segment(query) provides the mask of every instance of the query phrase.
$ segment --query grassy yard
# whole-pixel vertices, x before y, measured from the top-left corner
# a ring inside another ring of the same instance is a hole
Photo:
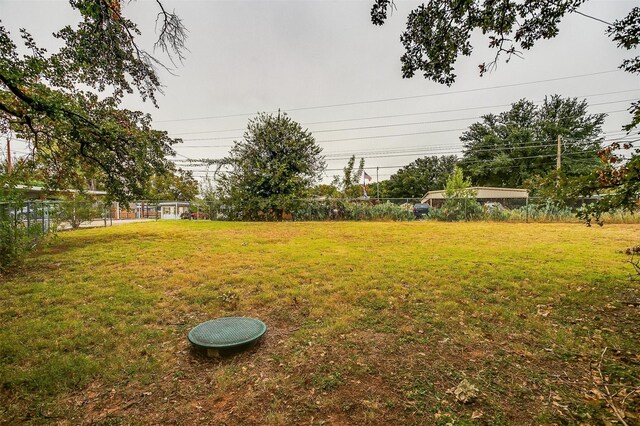
[[[182,221],[138,224],[62,233],[9,276],[0,279],[0,422],[128,424],[386,424],[608,424],[617,420],[611,405],[624,411],[627,424],[640,424],[640,357],[640,283],[631,279],[631,268],[621,250],[640,241],[640,225],[612,225],[590,228],[575,224],[438,223],[227,223]],[[190,328],[207,319],[230,315],[252,316],[264,320],[270,329],[260,345],[234,357],[215,360],[192,352],[185,336]]]

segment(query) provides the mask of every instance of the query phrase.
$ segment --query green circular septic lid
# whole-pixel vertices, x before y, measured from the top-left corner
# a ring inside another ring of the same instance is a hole
[[[195,346],[203,348],[229,348],[251,343],[256,341],[266,332],[267,326],[261,321],[256,319],[245,317],[225,317],[208,321],[200,324],[193,328],[188,334],[189,341]]]

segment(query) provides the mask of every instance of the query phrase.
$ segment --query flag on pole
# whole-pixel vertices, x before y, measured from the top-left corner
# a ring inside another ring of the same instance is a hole
[[[366,190],[366,184],[365,179],[367,179],[369,181],[373,180],[372,179],[372,177],[367,174],[367,173],[363,171],[363,195],[365,199],[367,199],[369,198]]]

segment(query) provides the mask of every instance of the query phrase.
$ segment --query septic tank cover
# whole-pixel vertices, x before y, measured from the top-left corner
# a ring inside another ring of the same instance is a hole
[[[188,337],[189,341],[195,346],[203,348],[230,348],[252,343],[258,340],[266,331],[267,327],[262,321],[256,319],[245,317],[226,317],[208,321],[200,324],[195,327],[189,332]]]

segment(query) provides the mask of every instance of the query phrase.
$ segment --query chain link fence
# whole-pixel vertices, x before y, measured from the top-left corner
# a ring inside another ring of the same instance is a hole
[[[424,203],[420,198],[371,198],[367,199],[321,198],[293,200],[292,207],[276,215],[274,211],[253,212],[251,219],[236,209],[219,201],[165,202],[138,201],[125,206],[117,203],[61,201],[0,202],[0,221],[11,224],[15,228],[30,229],[34,233],[36,226],[43,235],[50,231],[94,227],[105,227],[132,221],[170,219],[197,220],[248,220],[271,221],[276,220],[299,221],[366,220],[409,220],[420,219],[450,221],[463,221],[482,220],[527,222],[531,221],[548,222],[579,222],[576,213],[581,207],[596,202],[598,198],[581,198],[560,204],[545,198],[531,197],[527,198],[460,198],[434,199]],[[640,223],[640,214],[618,212],[605,215],[605,221],[611,223]]]
[[[476,220],[526,222],[580,222],[576,215],[579,209],[598,200],[593,197],[580,198],[561,203],[543,197],[530,197],[526,198],[454,198],[431,200],[423,204],[421,198],[385,198],[353,199],[339,198],[305,199],[294,200],[293,206],[280,215],[270,211],[252,212],[251,216],[218,201],[200,201],[191,203],[189,213],[182,218],[195,220],[201,219],[218,220],[247,220],[270,221],[276,220],[295,221],[366,220],[412,220],[471,221]],[[605,221],[609,223],[640,223],[640,216],[635,212],[616,212],[605,215]]]

